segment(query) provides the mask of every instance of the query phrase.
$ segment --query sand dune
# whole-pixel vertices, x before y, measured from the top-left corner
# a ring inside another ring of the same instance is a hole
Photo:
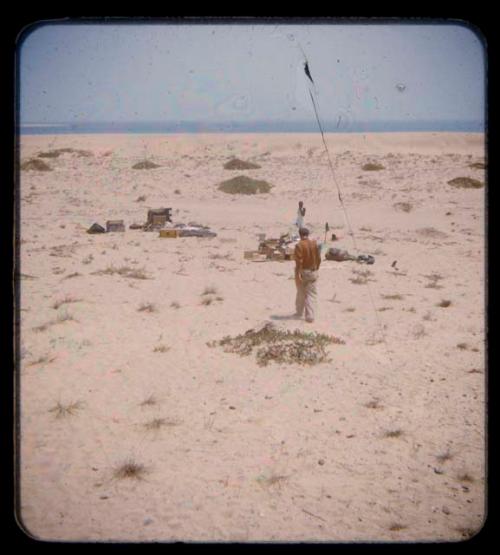
[[[327,135],[327,140],[349,219],[345,218],[319,135],[88,135],[22,136],[21,162],[37,157],[39,153],[60,148],[89,151],[85,157],[69,151],[44,159],[53,171],[22,170],[20,180],[20,487],[20,518],[29,533],[45,540],[194,541],[458,541],[472,536],[483,525],[485,496],[484,189],[454,188],[447,183],[457,176],[485,180],[485,170],[470,166],[485,159],[483,134],[392,133]],[[324,261],[320,272],[318,317],[313,325],[287,318],[294,310],[293,262],[244,260],[243,251],[257,248],[259,232],[274,237],[292,230],[299,199],[306,203],[306,225],[323,241],[325,221],[340,240],[328,245],[375,256],[373,266]],[[331,361],[312,366],[272,364],[259,367],[254,356],[239,356],[207,344],[271,321],[284,330],[298,329],[333,335],[345,343],[327,346]],[[171,207],[175,223],[199,222],[218,232],[217,238],[162,239],[154,232],[127,229],[132,222],[144,223],[148,208]],[[230,196],[216,187],[234,174],[267,181],[273,186],[268,194]],[[126,232],[87,235],[91,223],[123,218]],[[224,169],[224,164],[235,157],[261,165],[252,171]],[[131,167],[146,159],[160,167],[140,170]],[[361,168],[370,161],[385,168],[370,172]]]

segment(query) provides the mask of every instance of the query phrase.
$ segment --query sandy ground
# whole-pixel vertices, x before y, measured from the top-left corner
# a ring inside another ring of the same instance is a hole
[[[67,153],[47,161],[52,172],[22,171],[20,182],[20,434],[19,519],[29,534],[44,540],[185,541],[462,541],[480,530],[485,514],[485,189],[456,189],[446,182],[460,176],[485,180],[484,170],[471,168],[470,163],[484,160],[484,138],[482,134],[397,133],[329,135],[327,139],[358,250],[349,234],[319,135],[70,135],[21,137],[22,161],[46,150],[66,147],[89,150],[90,156]],[[299,199],[305,201],[307,226],[322,240],[325,221],[340,240],[329,245],[376,257],[373,266],[324,261],[320,273],[317,319],[314,324],[286,319],[294,312],[293,262],[244,260],[243,251],[257,248],[259,232],[273,238],[292,230]],[[258,365],[254,356],[242,357],[206,343],[239,334],[268,321],[284,328],[323,332],[345,340],[345,344],[328,346],[331,361],[314,366]],[[148,208],[172,207],[174,223],[194,221],[212,227],[218,237],[166,239],[127,226],[145,221]],[[238,174],[266,180],[274,186],[268,195],[229,195],[217,190],[217,183]],[[87,227],[111,219],[124,219],[127,232],[87,235]],[[233,156],[260,163],[261,170],[227,171],[222,165]],[[115,471],[127,461],[145,471],[137,478],[120,478]],[[133,170],[131,165],[147,157],[162,167],[152,170]],[[112,268],[129,268],[146,279],[101,272]],[[212,304],[202,304],[205,287],[217,289]],[[371,161],[383,164],[384,171],[362,171],[362,165]],[[55,407],[66,407],[70,411],[59,415]]]

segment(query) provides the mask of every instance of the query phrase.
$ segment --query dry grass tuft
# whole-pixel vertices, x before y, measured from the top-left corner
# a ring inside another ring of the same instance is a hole
[[[407,528],[407,526],[399,523],[394,523],[389,526],[389,530],[392,531],[399,531],[403,530]]]
[[[152,303],[142,303],[137,310],[140,312],[148,312],[150,313],[157,312],[157,310],[156,306]]]
[[[236,177],[222,182],[218,185],[218,189],[223,192],[230,194],[240,194],[249,195],[253,194],[266,193],[270,192],[272,185],[265,181],[252,179],[245,176],[238,176]]]
[[[160,418],[156,418],[144,423],[143,427],[147,430],[150,431],[154,430],[158,430],[164,427],[172,427],[181,424],[181,420],[172,419]]]
[[[461,482],[472,483],[475,481],[473,477],[469,474],[467,473],[463,473],[456,477]]]
[[[52,308],[56,310],[60,308],[62,305],[72,303],[80,302],[82,300],[77,298],[66,296],[65,298],[59,301],[56,301],[52,306]]]
[[[398,429],[394,430],[386,431],[383,436],[383,437],[388,438],[398,438],[402,436],[403,435],[403,431],[401,429]]]
[[[383,299],[390,300],[402,300],[405,298],[400,294],[389,294],[387,295],[381,295]]]
[[[171,308],[179,309],[181,305],[180,304],[180,303],[176,301],[172,301],[170,305]]]
[[[147,197],[145,195],[141,195],[134,201],[137,202],[143,202],[145,201]]]
[[[249,329],[243,334],[233,338],[226,336],[222,340],[209,343],[211,347],[218,345],[222,346],[225,352],[231,352],[243,356],[249,356],[255,349],[257,362],[260,366],[266,366],[271,362],[282,364],[314,365],[328,360],[325,348],[327,344],[345,344],[342,340],[329,335],[314,333],[308,333],[297,330],[293,331],[277,329],[273,324],[268,323],[259,330]]]
[[[458,344],[457,343],[456,347],[461,350],[468,350],[469,347],[467,343],[463,342]]]
[[[65,405],[60,402],[57,403],[53,408],[49,409],[49,412],[54,412],[57,419],[58,418],[62,418],[68,416],[73,416],[79,410],[83,408],[83,402],[78,401]]]
[[[32,327],[33,331],[37,332],[41,332],[46,331],[49,327],[53,325],[55,323],[52,321],[48,321],[50,322],[47,322],[38,326]]]
[[[159,345],[154,348],[153,352],[159,352],[164,353],[169,351],[170,349],[170,347],[163,345]]]
[[[145,466],[136,462],[132,460],[128,460],[119,466],[113,471],[113,475],[115,479],[132,479],[141,480],[147,472]]]
[[[140,403],[140,406],[154,406],[158,404],[158,400],[155,396],[154,394],[150,394],[145,400]]]
[[[69,274],[61,279],[68,279],[76,277],[83,275],[77,272],[76,272]]]
[[[205,287],[205,288],[201,295],[203,296],[206,295],[214,295],[218,292],[215,286],[207,286],[209,287]]]
[[[263,487],[268,488],[272,488],[274,487],[280,489],[286,483],[289,478],[289,476],[273,473],[268,476],[261,475],[256,478],[257,482]]]
[[[447,182],[450,185],[457,188],[475,188],[475,189],[484,187],[484,183],[478,180],[472,178],[466,177],[458,177]]]
[[[51,357],[47,355],[43,355],[37,359],[27,364],[27,366],[33,366],[37,365],[48,364],[54,361],[56,358],[55,356]]]
[[[426,288],[430,288],[439,289],[443,287],[439,284],[438,286],[438,281],[442,280],[443,278],[444,277],[439,274],[433,273],[434,274],[425,275],[423,276],[429,280],[429,283],[425,285]]]
[[[104,270],[97,271],[92,273],[92,275],[112,275],[117,274],[124,277],[129,278],[145,280],[151,278],[147,276],[143,269],[139,269],[133,268],[126,266],[122,266],[118,268],[111,265]]]
[[[449,300],[442,300],[441,302],[436,305],[436,306],[446,308],[450,306],[451,306],[452,302]]]
[[[453,457],[453,455],[448,451],[446,451],[446,452],[436,456],[437,461],[441,463],[444,463],[452,459]]]
[[[376,398],[363,405],[367,408],[374,409],[380,409],[384,408],[383,405],[380,404],[380,400]]]

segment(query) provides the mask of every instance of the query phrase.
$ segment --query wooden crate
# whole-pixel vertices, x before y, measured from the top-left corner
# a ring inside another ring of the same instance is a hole
[[[159,237],[166,238],[177,238],[179,235],[179,230],[175,229],[164,229],[159,231]]]
[[[166,224],[166,222],[171,222],[171,208],[161,208],[157,209],[152,209],[148,210],[147,221],[148,224],[161,226]]]
[[[124,221],[122,220],[108,220],[106,223],[106,232],[124,232],[125,230]]]

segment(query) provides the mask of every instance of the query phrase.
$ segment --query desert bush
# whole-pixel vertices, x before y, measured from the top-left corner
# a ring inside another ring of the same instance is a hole
[[[244,194],[246,195],[264,193],[268,193],[272,186],[268,182],[261,180],[256,180],[243,176],[237,176],[237,177],[221,182],[218,187],[220,191],[230,194]]]
[[[132,168],[133,169],[141,170],[146,169],[152,169],[160,167],[159,165],[155,163],[148,160],[143,160],[133,165]]]
[[[250,162],[241,160],[237,158],[234,158],[224,164],[224,169],[231,170],[258,169],[262,167],[257,164]]]
[[[52,171],[52,169],[47,163],[42,160],[35,159],[31,159],[26,161],[21,164],[21,170],[28,171]]]
[[[472,178],[466,177],[458,177],[446,182],[450,185],[457,188],[480,188],[484,187],[484,183],[478,180]]]
[[[367,163],[362,166],[362,170],[367,171],[378,171],[383,170],[386,168],[384,166],[378,163],[374,162],[370,162],[368,163]]]

